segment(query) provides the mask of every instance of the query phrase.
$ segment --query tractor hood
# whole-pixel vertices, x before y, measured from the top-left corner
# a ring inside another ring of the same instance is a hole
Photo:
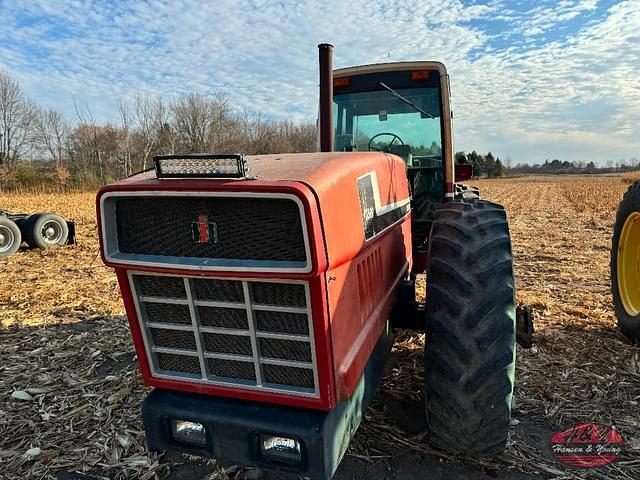
[[[243,192],[268,191],[277,192],[306,191],[317,204],[317,210],[309,205],[313,221],[319,221],[322,229],[329,268],[347,261],[363,248],[367,242],[409,212],[410,194],[404,161],[398,156],[377,152],[328,152],[321,153],[261,155],[245,157],[248,168],[248,179],[238,179],[197,178],[191,179],[156,179],[154,170],[140,173],[110,186],[103,190],[147,191],[152,190],[198,190]]]

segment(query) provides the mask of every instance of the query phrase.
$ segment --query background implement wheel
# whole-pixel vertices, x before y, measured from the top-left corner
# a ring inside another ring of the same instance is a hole
[[[28,219],[23,225],[23,229],[26,242],[33,248],[39,248],[43,249],[53,247],[61,246],[67,243],[69,232],[68,225],[64,219],[56,214],[49,213],[33,214]]]
[[[506,447],[514,382],[515,360],[515,294],[510,236],[505,212],[501,205],[481,200],[447,202],[437,210],[432,229],[427,280],[425,363],[425,396],[430,441],[434,446],[450,452],[478,456],[492,456],[502,453]]]
[[[455,189],[455,199],[462,200],[481,199],[480,191],[479,187],[473,186],[469,186],[461,184],[456,184]]]
[[[640,182],[636,182],[630,186],[618,208],[612,243],[611,260],[611,273],[612,291],[618,324],[622,332],[632,340],[640,341]]]
[[[8,257],[18,251],[19,248],[22,241],[21,231],[14,221],[4,216],[0,216],[0,258]]]

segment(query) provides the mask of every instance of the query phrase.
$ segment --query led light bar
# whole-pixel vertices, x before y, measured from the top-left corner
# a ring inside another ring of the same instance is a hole
[[[224,154],[220,155],[206,154],[181,154],[179,155],[165,155],[155,156],[154,160],[157,178],[189,178],[193,177],[216,178],[246,178],[247,168],[246,162],[242,154]]]

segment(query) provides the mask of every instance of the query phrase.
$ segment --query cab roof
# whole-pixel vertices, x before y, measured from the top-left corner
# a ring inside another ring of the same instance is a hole
[[[372,64],[335,69],[333,73],[334,78],[372,73],[414,70],[437,70],[442,76],[447,75],[446,67],[442,62],[436,61],[416,61],[412,62],[395,62]]]

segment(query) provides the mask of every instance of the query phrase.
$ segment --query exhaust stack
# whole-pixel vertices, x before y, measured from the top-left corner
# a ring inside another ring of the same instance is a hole
[[[333,121],[333,69],[332,65],[333,45],[326,43],[318,44],[319,54],[319,84],[320,88],[319,105],[319,117],[320,149],[323,153],[333,151],[334,138]]]

